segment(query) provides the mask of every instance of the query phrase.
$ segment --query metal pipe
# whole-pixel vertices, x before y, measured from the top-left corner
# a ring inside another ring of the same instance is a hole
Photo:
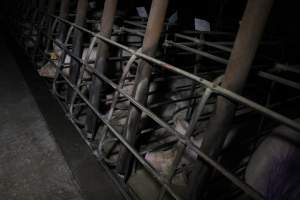
[[[212,89],[216,93],[225,97],[232,101],[240,103],[249,107],[287,126],[291,128],[300,132],[300,124],[288,118],[265,107],[236,93],[215,84],[203,78],[188,72],[175,66],[147,55],[138,51],[132,49],[126,46],[102,36],[87,29],[79,26],[75,24],[63,19],[56,16],[52,16],[68,24],[75,29],[78,29],[83,31],[102,40],[107,43],[124,50],[129,53],[156,65],[160,67],[175,73],[186,77],[189,79],[193,80],[206,87]],[[65,48],[63,48],[71,57],[75,59],[75,57]],[[61,47],[62,47],[60,43],[55,43]],[[76,60],[80,60],[78,56]]]
[[[153,0],[152,3],[149,18],[143,43],[142,48],[142,52],[147,55],[152,56],[155,54],[164,25],[164,22],[168,6],[169,0]],[[152,66],[148,61],[142,60],[138,68],[135,80],[135,84],[133,92],[135,100],[142,104],[145,104],[147,100],[147,94],[149,89],[150,79],[152,71]],[[126,125],[127,127],[126,131],[124,134],[129,143],[134,146],[137,138],[137,135],[141,118],[141,111],[134,106],[129,107],[129,114]],[[127,179],[130,171],[130,167],[132,160],[132,156],[127,149],[123,146],[120,150],[119,161],[117,165],[117,170],[119,174],[124,175],[125,179]]]
[[[46,12],[46,0],[39,0],[39,6],[38,8],[39,12],[35,17],[38,19],[37,24],[37,38],[34,45],[33,55],[34,55],[33,61],[35,62],[36,61],[36,57],[38,52],[38,49],[40,45],[42,38],[42,31],[44,24],[44,20],[45,16],[43,12]],[[32,29],[32,33],[34,29],[34,24],[33,24]],[[33,21],[31,22],[35,23],[35,21]],[[48,12],[47,14],[49,14]],[[40,15],[42,16],[39,16]]]
[[[60,7],[60,11],[59,16],[64,19],[67,19],[69,13],[70,1],[71,0],[62,0],[61,3]],[[59,28],[60,33],[59,34],[59,38],[58,36],[59,41],[63,42],[66,36],[67,32],[67,27],[65,23],[60,23]]]
[[[50,15],[54,14],[56,6],[57,0],[49,0],[48,8],[47,13]],[[52,30],[52,26],[51,19],[49,16],[47,22],[46,20],[47,34],[49,35],[53,33]],[[46,49],[45,47],[46,52],[49,51],[50,47],[50,40],[46,38],[47,42],[46,40]]]
[[[78,26],[84,26],[88,9],[88,0],[78,0],[77,7],[75,22]],[[83,52],[83,33],[80,29],[75,29],[72,41],[73,46],[72,47],[73,53],[80,58]],[[73,59],[71,59],[70,77],[70,81],[74,84],[76,84],[79,76],[79,73],[81,65],[77,60]],[[67,103],[70,103],[71,100],[73,95],[73,90],[69,86],[67,93]]]
[[[181,38],[184,39],[197,43],[206,45],[210,47],[213,47],[217,49],[222,50],[226,52],[230,52],[231,54],[232,48],[227,47],[216,43],[215,42],[211,42],[203,40],[204,39],[199,39],[192,37],[177,33],[175,33],[175,37]]]
[[[100,39],[124,49],[124,50],[128,51],[134,55],[138,55],[137,56],[147,60],[150,62],[156,63],[158,65],[174,72],[182,74],[204,85],[209,88],[213,88],[211,89],[219,94],[220,94],[235,100],[236,101],[241,102],[245,104],[262,112],[267,115],[275,118],[280,121],[281,119],[283,123],[289,123],[289,127],[291,125],[298,130],[299,130],[299,125],[298,127],[296,122],[293,126],[290,119],[290,121],[286,118],[277,114],[270,110],[266,109],[265,109],[261,106],[229,91],[218,86],[216,86],[205,80],[177,68],[171,65],[169,65],[156,59],[149,57],[148,56],[141,53],[136,52],[125,47],[119,44],[109,40],[106,38],[99,37]],[[142,110],[147,114],[147,110],[142,105],[136,104],[136,102],[128,96],[127,96],[131,101],[133,103]],[[99,116],[103,118],[96,109],[92,110]],[[230,179],[234,183],[239,183],[234,175],[235,179]],[[84,99],[84,102],[88,104],[88,102],[83,95],[79,96]],[[80,91],[75,87],[77,86],[73,86],[73,87],[79,95]],[[128,146],[128,145],[125,140],[121,141]],[[212,165],[218,169],[222,169],[217,166]],[[208,159],[209,162],[209,157],[203,157],[204,159]],[[118,137],[122,138],[122,136],[118,135]],[[91,105],[89,103],[90,108],[92,109]],[[225,174],[229,172],[224,171]],[[138,152],[136,155],[139,156]],[[117,86],[114,87],[117,89]],[[62,73],[61,70],[60,73]],[[70,82],[67,83],[70,84]],[[149,111],[148,114],[150,114]],[[85,29],[80,29],[83,30]],[[109,80],[108,78],[107,81]],[[184,143],[187,144],[189,143]],[[249,192],[251,191],[250,189]]]
[[[118,0],[106,0],[104,5],[103,16],[102,14],[101,24],[100,35],[107,38],[110,38],[112,33],[113,28],[114,20],[117,8]],[[108,68],[108,64],[107,60],[109,56],[109,45],[100,39],[98,46],[97,53],[97,57],[96,61],[95,68],[98,73],[105,74]],[[103,92],[103,88],[104,84],[102,80],[97,78],[96,76],[92,76],[92,83],[90,88],[89,97],[91,103],[94,107],[98,109],[100,105],[100,100]],[[87,114],[86,121],[86,129],[87,137],[91,139],[95,136],[97,129],[97,117],[90,109]]]
[[[226,170],[206,155],[201,152],[194,144],[185,137],[172,128],[167,124],[160,119],[153,113],[142,105],[133,99],[133,98],[120,88],[108,78],[101,74],[96,73],[94,69],[87,64],[85,64],[87,68],[86,68],[89,72],[93,73],[110,85],[114,89],[118,91],[127,98],[130,102],[136,106],[155,121],[171,133],[175,135],[178,139],[180,141],[194,151],[204,160],[210,165],[212,166],[236,185],[240,188],[247,194],[251,195],[255,199],[263,199],[259,194],[246,184],[242,182],[235,176],[231,173]],[[93,107],[91,105],[81,92],[73,84],[73,88],[76,92],[87,104],[97,115],[102,121],[104,118],[106,124],[110,130],[112,130],[110,126],[108,126],[109,122]],[[65,47],[61,46],[68,54],[84,64],[80,57],[74,57],[70,51]],[[59,68],[59,71],[70,86],[69,80],[63,75],[63,73]],[[62,45],[55,41],[58,45]],[[217,88],[219,86],[214,86]]]
[[[228,60],[221,57],[217,56],[214,55],[201,50],[195,49],[184,45],[180,43],[178,43],[171,41],[167,40],[164,42],[168,45],[172,45],[173,46],[189,52],[205,57],[219,63],[224,64],[228,64]]]
[[[243,89],[255,55],[257,49],[263,33],[264,29],[266,23],[273,4],[273,0],[250,0],[247,4],[237,37],[235,41],[233,50],[227,67],[222,85],[222,87],[236,93],[241,93]],[[207,130],[204,134],[203,142],[201,147],[202,151],[213,158],[216,158],[220,152],[233,120],[236,107],[236,105],[229,100],[219,95],[217,103],[216,112],[214,116],[211,120]],[[189,198],[192,199],[199,199],[204,187],[205,183],[209,176],[210,170],[204,162],[200,162],[196,166],[191,176],[190,185],[192,185]]]
[[[153,113],[135,100],[122,89],[119,88],[117,84],[114,83],[108,78],[102,74],[98,74],[93,68],[88,65],[87,64],[86,68],[89,72],[94,73],[100,78],[110,85],[111,87],[119,92],[127,98],[130,102],[136,106],[156,122],[163,127],[168,131],[176,136],[177,140],[181,142],[186,146],[187,146],[201,157],[206,162],[213,167],[237,186],[247,194],[257,200],[263,200],[259,193],[258,193],[250,186],[240,180],[233,174],[224,168],[214,160],[205,154],[196,146],[191,141],[175,130]],[[90,103],[86,98],[75,85],[72,84],[59,68],[57,68],[59,72],[65,80],[74,90],[89,107],[103,122],[109,129],[129,150],[141,163],[164,187],[168,185],[168,181],[164,177],[160,176],[156,176],[156,172],[151,168],[147,162],[141,160],[144,160],[136,150],[128,143],[124,137],[115,130],[109,123],[104,116],[99,113]],[[65,50],[67,53],[68,51],[66,48]],[[76,58],[79,60],[81,58]],[[69,55],[72,56],[72,54]]]
[[[257,74],[261,77],[275,82],[295,89],[300,90],[300,83],[295,82],[278,76],[268,73],[261,71]]]
[[[296,65],[292,66],[294,65],[288,66],[289,65],[276,64],[275,67],[275,69],[283,71],[286,71],[295,73],[300,74],[300,66],[298,65]]]

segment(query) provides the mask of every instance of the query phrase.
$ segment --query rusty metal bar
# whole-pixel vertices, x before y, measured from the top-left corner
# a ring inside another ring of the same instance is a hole
[[[144,39],[142,48],[142,52],[150,56],[154,56],[157,48],[162,31],[163,31],[164,23],[169,1],[167,0],[153,0],[152,2],[151,9]],[[133,92],[135,100],[140,103],[145,104],[147,100],[147,94],[149,89],[150,79],[152,71],[152,66],[148,61],[142,60],[138,68],[135,80],[135,84]],[[136,141],[140,122],[141,118],[141,111],[134,106],[129,107],[129,114],[127,122],[127,128],[124,134],[129,143],[134,146]],[[117,165],[117,172],[127,179],[130,171],[130,167],[133,157],[124,146],[120,151],[119,161]]]
[[[77,7],[75,22],[78,26],[84,26],[88,9],[88,0],[78,0]],[[80,29],[75,29],[72,41],[72,49],[75,56],[81,57],[81,56],[83,52],[83,33]],[[78,79],[81,63],[74,59],[71,59],[70,77],[70,81],[74,84],[76,84]],[[69,86],[67,93],[67,103],[70,103],[71,100],[73,95],[73,90]]]
[[[223,87],[235,93],[241,93],[243,89],[260,41],[270,12],[273,4],[273,0],[252,0],[248,2],[240,27],[228,65],[225,74],[222,86]],[[201,146],[202,151],[213,158],[216,158],[220,152],[225,140],[227,134],[233,121],[236,105],[229,100],[219,95],[217,103],[216,113],[211,120],[208,128],[204,136],[202,147]],[[202,162],[200,162],[193,171],[190,184],[192,185],[190,193],[190,199],[199,199],[204,187],[205,183],[209,177],[210,171],[206,164]]]
[[[104,6],[103,14],[101,21],[100,35],[107,38],[111,37],[114,21],[115,16],[117,8],[118,0],[106,0]],[[105,74],[108,68],[107,60],[109,56],[109,45],[103,41],[99,40],[97,52],[97,57],[96,61],[95,68],[98,73]],[[103,81],[94,76],[93,75],[89,96],[90,101],[93,106],[98,109],[100,104],[101,95],[103,88]],[[86,129],[87,137],[91,139],[94,138],[97,128],[97,117],[90,109],[87,114],[86,123]]]

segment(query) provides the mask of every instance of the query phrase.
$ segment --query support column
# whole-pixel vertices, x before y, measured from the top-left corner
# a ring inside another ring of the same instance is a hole
[[[118,0],[106,0],[104,5],[103,16],[102,14],[100,33],[103,36],[107,38],[111,38],[112,30],[113,30],[114,18],[116,14],[117,8]],[[97,52],[97,57],[95,66],[95,70],[100,74],[106,74],[107,68],[108,70],[108,65],[107,60],[109,56],[109,45],[101,40],[99,40]],[[100,79],[97,76],[93,75],[92,82],[89,94],[89,99],[91,103],[94,107],[98,109],[100,105],[100,101],[103,93],[103,88],[104,82]],[[93,112],[93,111],[89,109],[86,120],[86,129],[87,137],[91,139],[94,138],[95,134],[97,130],[97,116]]]
[[[83,49],[83,32],[75,27],[72,42],[72,51],[73,55],[80,58],[82,57]],[[78,0],[76,12],[75,24],[79,26],[84,26],[86,21],[86,17],[88,9],[88,0]],[[79,77],[79,75],[81,64],[78,60],[77,60],[73,58],[71,60],[70,76],[69,78],[72,84],[76,85]],[[69,86],[67,93],[67,103],[69,104],[72,98],[74,92],[72,88],[70,87]]]
[[[70,1],[71,0],[61,0],[60,11],[59,16],[64,19],[67,19],[69,13]],[[67,27],[65,23],[61,22],[60,21],[59,29],[60,33],[59,34],[59,38],[58,36],[59,41],[63,42],[66,36],[67,31]]]
[[[165,18],[168,6],[168,0],[153,0],[152,2],[151,9],[148,21],[145,35],[142,48],[142,52],[150,56],[154,56],[158,45],[161,34],[163,30]],[[143,60],[138,67],[133,94],[136,101],[144,105],[147,101],[147,94],[149,90],[150,79],[152,71],[152,66],[148,61]],[[138,132],[140,127],[139,127],[141,120],[141,111],[134,106],[130,105],[129,114],[127,122],[126,129],[124,135],[127,141],[134,147],[136,142]],[[125,176],[125,179],[127,179],[130,171],[132,160],[132,156],[125,147],[122,147],[120,151],[119,162],[117,168],[118,173]]]
[[[57,0],[49,0],[47,12],[48,15],[53,15],[55,11]],[[52,24],[53,18],[50,16],[46,16],[47,20],[46,24],[47,28],[47,35],[49,35],[50,37],[52,30]],[[46,51],[49,51],[50,44],[50,40],[47,36],[46,38]]]
[[[273,0],[249,0],[241,22],[240,27],[228,65],[226,69],[225,76],[222,85],[225,88],[239,94],[242,92],[250,70],[254,58],[262,36],[270,12],[273,4]],[[217,101],[217,105],[215,115],[211,120],[208,128],[205,134],[201,149],[205,153],[215,159],[217,158],[221,150],[228,132],[232,124],[237,105],[223,97],[219,96]],[[191,185],[190,199],[200,199],[199,194],[201,194],[206,181],[209,177],[211,169],[202,160],[193,172],[192,172],[190,185]]]

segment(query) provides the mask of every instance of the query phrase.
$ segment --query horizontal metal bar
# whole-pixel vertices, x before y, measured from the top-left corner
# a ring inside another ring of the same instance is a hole
[[[300,74],[300,65],[291,66],[279,64],[276,64],[275,67],[275,69],[280,69],[278,70],[293,72],[299,74]]]
[[[146,29],[146,25],[131,21],[125,20],[124,23],[135,26],[141,28]]]
[[[144,37],[145,33],[138,30],[130,29],[125,27],[121,27],[120,30],[126,32],[137,35],[143,37]]]
[[[61,75],[66,81],[67,83],[75,92],[88,106],[97,116],[109,129],[118,139],[135,157],[151,174],[156,180],[160,182],[160,183],[169,193],[171,195],[176,199],[181,199],[178,195],[174,193],[171,187],[163,176],[157,173],[153,167],[149,164],[147,162],[144,158],[140,156],[138,152],[126,141],[122,135],[115,130],[105,118],[105,117],[100,114],[92,105],[84,95],[80,92],[76,86],[69,81],[69,80],[59,68],[57,68],[57,69]]]
[[[140,52],[138,52],[119,43],[109,39],[82,27],[77,26],[77,25],[66,20],[60,18],[56,16],[52,16],[72,26],[88,33],[104,41],[122,49],[130,53],[146,60],[171,71],[178,74],[182,75],[203,85],[211,89],[215,92],[232,100],[243,104],[269,117],[290,127],[300,132],[300,124],[292,120],[265,107],[237,94],[226,89],[202,78],[176,67],[172,65],[157,59],[146,55]]]
[[[268,73],[260,71],[258,74],[259,76],[267,79],[284,85],[287,86],[300,90],[300,83],[297,83],[293,81],[288,80],[278,76]]]
[[[211,54],[204,51],[192,48],[184,45],[180,43],[178,43],[171,41],[167,40],[164,42],[168,45],[174,46],[181,49],[191,52],[196,54],[210,59],[214,61],[218,62],[222,64],[228,64],[228,60]]]
[[[175,37],[176,37],[188,40],[199,44],[203,44],[208,46],[213,47],[217,49],[219,49],[230,53],[232,50],[232,48],[231,48],[217,44],[216,43],[203,40],[202,40],[192,37],[177,33],[175,33]]]
[[[192,150],[206,162],[216,169],[218,171],[247,194],[255,199],[259,200],[263,200],[260,194],[256,191],[250,186],[238,179],[235,175],[228,171],[215,161],[205,154],[186,137],[181,134],[172,128],[165,122],[158,117],[152,112],[136,101],[122,89],[118,88],[118,85],[113,82],[108,78],[102,74],[97,73],[92,66],[85,64],[82,59],[73,55],[68,49],[62,46],[57,42],[61,47],[66,52],[72,57],[82,63],[90,73],[94,73],[96,76],[100,78],[108,84],[114,89],[126,97],[131,103],[137,107],[157,123],[168,131],[176,136],[178,140]],[[99,112],[95,108],[91,108],[100,119],[107,125],[110,122],[105,123],[102,119],[103,118]],[[75,91],[81,98],[85,98],[83,95],[78,93],[79,90],[75,87]],[[66,80],[69,85],[71,84],[69,80]],[[60,73],[63,73],[60,69],[58,69]],[[111,130],[109,126],[107,127]],[[66,78],[63,74],[60,75],[64,76]]]

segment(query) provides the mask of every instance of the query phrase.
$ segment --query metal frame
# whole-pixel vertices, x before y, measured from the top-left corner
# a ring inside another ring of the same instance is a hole
[[[170,194],[175,199],[181,199],[172,188],[170,182],[173,176],[167,177],[162,176],[150,165],[149,165],[136,149],[125,138],[122,134],[118,133],[110,123],[111,114],[107,117],[103,116],[99,111],[85,96],[80,89],[83,72],[87,72],[92,74],[115,90],[115,94],[111,108],[112,111],[120,94],[129,101],[135,108],[144,113],[162,127],[169,131],[177,140],[179,149],[183,152],[187,147],[195,153],[206,163],[219,172],[236,186],[254,199],[260,200],[264,198],[250,186],[245,183],[232,173],[227,170],[206,154],[194,144],[189,137],[192,132],[195,128],[195,122],[201,115],[202,110],[208,99],[212,94],[221,96],[231,101],[242,104],[260,113],[300,132],[300,124],[299,124],[288,118],[250,100],[219,85],[220,81],[214,82],[209,81],[175,66],[169,64],[144,53],[140,50],[135,50],[112,40],[105,36],[91,31],[75,23],[73,23],[61,17],[47,14],[39,9],[38,14],[52,20],[55,23],[64,24],[65,27],[69,27],[67,36],[63,44],[54,39],[51,34],[40,31],[39,33],[43,34],[51,41],[60,47],[63,51],[63,55],[59,64],[56,65],[58,74],[74,93],[79,98],[86,104],[93,113],[107,128],[144,167],[162,186],[161,193],[159,199],[163,198],[166,192]],[[167,123],[162,120],[149,109],[129,94],[126,93],[122,88],[123,83],[130,66],[136,59],[141,59],[158,67],[165,69],[185,77],[205,87],[206,90],[193,115],[191,124],[188,131],[188,135],[184,136],[175,130]],[[97,42],[101,42],[118,48],[132,54],[124,73],[118,85],[102,73],[100,73],[91,66],[87,61],[90,54],[89,52],[85,60],[81,59],[79,55],[75,55],[68,49],[67,45],[71,35],[74,30],[90,35],[93,39],[88,51],[90,52]],[[64,58],[67,54],[80,65],[80,77],[78,82],[70,81],[68,77],[62,72]],[[199,40],[194,42],[206,44],[224,51],[229,51],[230,49],[225,47]],[[69,103],[65,104],[69,111],[72,119],[72,112],[75,105],[74,101],[70,101]],[[60,98],[59,93],[56,89],[56,85],[61,79],[55,78],[53,84],[53,93]],[[183,49],[190,51],[189,47],[184,47],[169,40],[168,43]],[[193,53],[198,53],[202,56],[206,56],[210,59],[215,60],[215,57],[208,56],[199,50],[196,51],[192,50]],[[173,167],[173,173],[180,156],[178,156]],[[33,27],[40,28],[36,23],[34,19]],[[190,39],[187,37],[178,34],[175,36]],[[223,60],[219,60],[223,64],[228,64]],[[89,140],[85,142],[91,143]]]

